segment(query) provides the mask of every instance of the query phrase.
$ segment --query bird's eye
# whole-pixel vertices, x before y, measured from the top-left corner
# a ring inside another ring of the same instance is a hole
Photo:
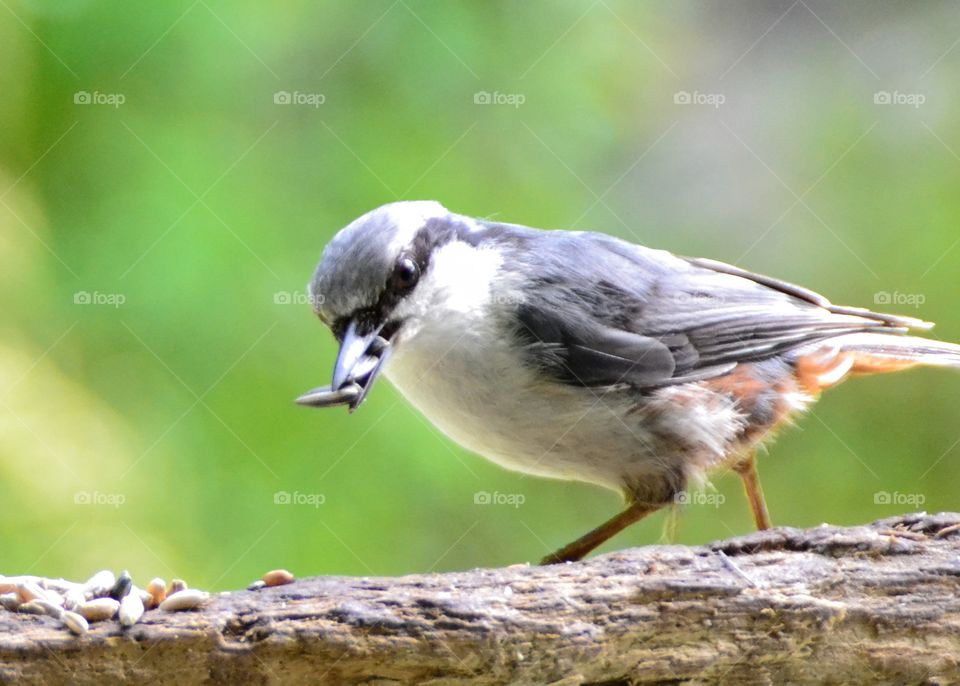
[[[393,283],[394,287],[400,290],[405,290],[413,287],[418,281],[420,274],[419,267],[413,258],[406,256],[401,256],[396,265],[393,276]]]

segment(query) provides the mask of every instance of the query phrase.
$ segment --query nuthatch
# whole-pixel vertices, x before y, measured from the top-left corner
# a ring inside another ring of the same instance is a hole
[[[624,494],[627,509],[545,559],[544,563],[577,560],[632,523],[670,503],[691,483],[720,467],[732,468],[741,475],[757,527],[768,528],[769,520],[754,462],[755,448],[781,424],[847,376],[893,371],[917,365],[960,366],[960,346],[906,335],[909,329],[928,329],[931,325],[917,319],[834,305],[810,290],[713,260],[685,258],[596,233],[541,230],[456,215],[434,201],[392,203],[367,213],[339,232],[327,246],[309,288],[316,312],[340,343],[331,386],[308,392],[298,402],[312,407],[345,404],[357,409],[382,371],[410,402],[455,442],[507,468],[534,475],[596,483]]]

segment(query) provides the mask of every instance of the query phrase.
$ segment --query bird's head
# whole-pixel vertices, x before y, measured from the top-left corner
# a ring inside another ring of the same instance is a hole
[[[330,387],[314,389],[297,399],[300,404],[315,406],[348,404],[353,410],[362,402],[396,346],[415,334],[425,313],[435,310],[447,295],[444,285],[429,277],[436,271],[432,263],[440,247],[449,243],[463,227],[459,218],[434,201],[407,201],[384,205],[360,217],[339,232],[326,247],[309,287],[310,298],[317,316],[330,328],[340,345]]]

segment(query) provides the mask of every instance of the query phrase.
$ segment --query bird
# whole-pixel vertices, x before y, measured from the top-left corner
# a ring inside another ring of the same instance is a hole
[[[577,561],[638,520],[674,503],[718,468],[738,473],[757,529],[772,525],[756,467],[756,451],[828,389],[850,377],[896,371],[919,365],[960,368],[960,346],[909,333],[933,327],[920,319],[837,305],[812,290],[711,259],[684,257],[595,232],[538,229],[455,214],[436,201],[399,201],[371,210],[339,231],[326,246],[307,290],[312,307],[340,344],[330,384],[307,392],[296,400],[305,406],[358,408],[383,374],[406,399],[455,443],[505,468],[531,475],[596,484],[622,494],[624,510],[542,560],[543,565]]]

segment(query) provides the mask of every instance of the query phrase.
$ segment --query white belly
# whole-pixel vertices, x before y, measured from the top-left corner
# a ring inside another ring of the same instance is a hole
[[[445,434],[464,447],[507,468],[534,475],[591,482],[619,491],[678,469],[690,476],[722,458],[739,426],[740,416],[725,398],[676,398],[683,394],[717,395],[703,388],[679,386],[663,389],[643,399],[629,391],[608,392],[563,384],[525,366],[516,342],[508,339],[510,323],[496,320],[497,312],[509,316],[502,303],[522,298],[522,287],[499,271],[500,255],[455,242],[446,246],[419,288],[434,294],[434,301],[424,298],[418,307],[408,303],[408,326],[402,330],[384,372],[402,394]]]
[[[617,396],[600,399],[589,390],[572,387],[544,379],[524,366],[509,342],[494,335],[486,335],[474,322],[452,327],[449,322],[444,327],[425,327],[414,339],[400,343],[385,368],[385,374],[412,404],[452,440],[508,469],[540,476],[588,481],[620,491],[632,462],[639,471],[654,453],[643,444],[651,442],[627,412],[632,407]]]

